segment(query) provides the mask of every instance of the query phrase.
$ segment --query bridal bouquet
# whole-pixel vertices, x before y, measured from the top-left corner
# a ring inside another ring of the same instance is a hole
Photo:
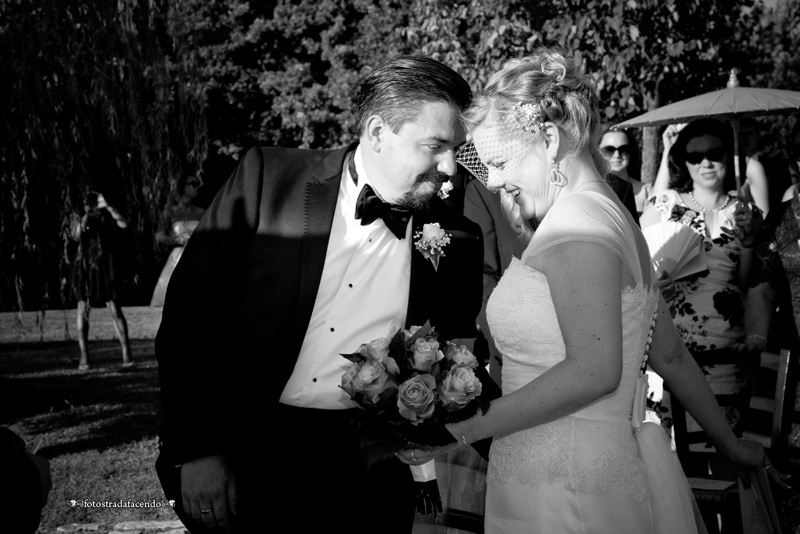
[[[352,362],[342,377],[341,388],[348,393],[361,410],[355,422],[356,432],[369,462],[389,457],[398,451],[411,447],[430,448],[449,444],[455,441],[443,425],[471,417],[481,405],[482,384],[474,372],[480,364],[475,355],[465,346],[438,342],[438,334],[428,324],[409,330],[400,329],[391,337],[380,338],[361,345],[355,353],[341,355]]]

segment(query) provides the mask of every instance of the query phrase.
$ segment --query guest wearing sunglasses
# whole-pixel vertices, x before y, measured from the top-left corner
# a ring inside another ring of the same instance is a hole
[[[757,350],[755,346],[737,346],[737,340],[744,337],[744,291],[746,287],[760,214],[754,204],[741,201],[727,192],[735,188],[731,182],[733,166],[732,131],[726,124],[713,119],[703,119],[691,123],[680,131],[669,150],[670,188],[654,195],[648,201],[641,219],[642,228],[664,221],[674,221],[688,226],[701,236],[708,270],[677,280],[671,280],[668,275],[661,281],[661,288],[669,306],[676,328],[690,351],[695,354],[716,349],[735,348],[742,354]],[[707,366],[703,369],[714,393],[718,395],[743,395],[747,374],[745,365],[717,364]],[[726,409],[730,424],[735,427],[739,414],[736,408]],[[668,409],[669,402],[666,394],[664,403]]]
[[[162,215],[159,230],[156,236],[156,241],[160,246],[172,248],[157,282],[151,301],[150,306],[163,306],[170,277],[182,254],[184,247],[200,220],[205,210],[194,203],[203,182],[199,176],[191,176],[186,179],[179,180],[179,193],[172,206],[168,207]]]
[[[611,129],[613,125],[606,125],[600,138],[599,145],[601,152],[609,164],[610,169],[607,179],[619,196],[618,188],[614,185],[616,180],[621,180],[631,185],[635,211],[634,215],[637,219],[642,214],[646,199],[650,196],[651,185],[640,182],[640,169],[641,165],[638,148],[632,135],[625,131]],[[621,199],[625,204],[625,198],[620,194]]]

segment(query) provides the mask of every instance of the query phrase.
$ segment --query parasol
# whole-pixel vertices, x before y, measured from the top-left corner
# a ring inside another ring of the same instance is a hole
[[[711,92],[679,101],[656,109],[618,124],[615,129],[625,129],[635,127],[656,126],[687,122],[701,118],[716,118],[729,121],[734,130],[734,156],[738,163],[735,167],[737,190],[741,196],[741,178],[745,173],[746,158],[744,154],[739,152],[738,139],[740,118],[748,116],[760,116],[800,111],[800,92],[765,88],[741,87],[737,78],[736,69],[732,69],[725,89]]]

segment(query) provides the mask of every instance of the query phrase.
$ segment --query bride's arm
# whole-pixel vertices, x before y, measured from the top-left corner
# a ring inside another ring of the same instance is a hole
[[[494,400],[488,412],[457,424],[448,425],[448,430],[461,442],[471,442],[491,436],[500,436],[546,423],[568,415],[615,390],[619,384],[622,367],[621,271],[623,267],[619,258],[603,246],[588,242],[569,242],[551,248],[540,257],[542,263],[538,267],[547,277],[560,328],[566,346],[566,358],[539,377],[513,393]]]
[[[653,370],[658,374],[714,443],[720,453],[734,463],[741,466],[753,466],[763,464],[765,460],[763,450],[760,445],[737,439],[727,422],[705,377],[686,347],[677,334],[668,308],[663,298],[660,298],[657,320],[648,361]]]

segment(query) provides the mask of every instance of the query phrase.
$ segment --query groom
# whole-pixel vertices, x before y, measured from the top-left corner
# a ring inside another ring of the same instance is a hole
[[[355,118],[361,135],[359,144],[333,151],[266,148],[251,149],[214,200],[188,244],[169,285],[161,326],[156,341],[164,415],[157,469],[167,497],[176,500],[177,513],[192,532],[261,532],[280,522],[300,531],[411,532],[416,498],[409,468],[393,458],[367,469],[349,425],[355,406],[338,386],[348,361],[340,356],[401,326],[422,325],[429,319],[443,339],[476,337],[475,319],[481,307],[483,254],[480,227],[446,208],[437,193],[443,182],[456,171],[455,152],[465,139],[459,115],[472,99],[468,84],[457,73],[430,58],[403,55],[381,63],[367,76],[356,99]],[[426,223],[437,223],[452,236],[437,269],[414,247],[415,235]]]

